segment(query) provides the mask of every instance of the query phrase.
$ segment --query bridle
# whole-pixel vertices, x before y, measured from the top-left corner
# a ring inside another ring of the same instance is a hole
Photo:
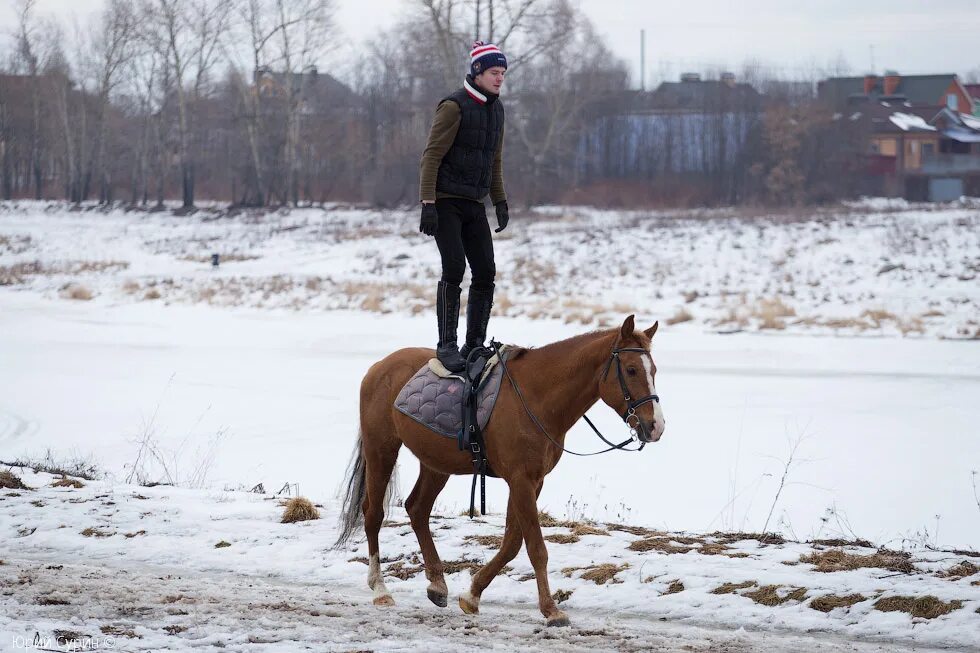
[[[651,394],[636,400],[632,399],[623,374],[620,353],[625,352],[630,352],[650,355],[650,352],[642,348],[635,347],[631,348],[614,348],[606,365],[602,380],[607,378],[613,362],[616,362],[617,377],[626,402],[627,408],[621,415],[624,421],[630,429],[631,436],[640,442],[640,450],[645,442],[638,440],[639,431],[646,431],[636,413],[636,409],[647,403],[659,403],[660,399],[657,394]],[[636,420],[635,424],[630,423],[631,418]],[[588,420],[587,416],[582,415]]]
[[[650,354],[645,348],[614,348],[606,364],[602,379],[606,379],[615,360],[618,380],[628,408],[620,415],[630,430],[630,438],[619,443],[615,444],[603,436],[586,414],[582,416],[597,436],[610,447],[603,450],[590,453],[579,453],[566,449],[552,437],[529,408],[520,389],[510,373],[500,349],[501,343],[494,340],[489,344],[497,355],[503,371],[513,387],[526,412],[536,426],[553,444],[569,454],[579,456],[592,456],[614,450],[629,451],[641,451],[647,443],[639,438],[640,431],[649,436],[635,410],[644,404],[654,402],[659,403],[659,395],[651,394],[636,400],[632,399],[624,378],[620,354],[626,352]],[[634,441],[638,443],[638,448],[628,450],[625,446]],[[635,424],[629,421],[635,418]]]

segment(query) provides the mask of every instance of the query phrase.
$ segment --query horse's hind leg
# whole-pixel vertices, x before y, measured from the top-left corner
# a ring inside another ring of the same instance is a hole
[[[421,464],[419,478],[405,504],[413,528],[418,539],[424,562],[426,576],[430,583],[427,589],[428,598],[437,606],[446,607],[448,600],[448,590],[444,577],[444,567],[436,549],[430,529],[429,521],[434,501],[449,479],[449,475],[438,473]]]
[[[362,505],[366,535],[368,540],[369,566],[368,586],[374,591],[374,605],[394,605],[394,600],[384,583],[380,565],[379,542],[379,534],[384,517],[386,492],[397,458],[401,442],[395,438],[386,439],[382,442],[364,446],[363,453],[365,460],[365,497]]]

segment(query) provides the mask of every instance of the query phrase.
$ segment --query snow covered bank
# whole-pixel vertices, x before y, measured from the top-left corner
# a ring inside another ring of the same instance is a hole
[[[864,202],[841,208],[758,215],[748,210],[608,211],[553,206],[515,215],[511,228],[495,236],[498,274],[497,314],[555,319],[587,325],[609,323],[634,310],[696,331],[783,331],[832,334],[980,337],[980,201],[944,206]],[[431,310],[439,260],[434,245],[418,233],[415,211],[381,211],[335,207],[230,215],[213,209],[188,216],[113,210],[72,211],[63,203],[0,202],[0,285],[103,303],[155,301],[306,310],[353,309],[414,314]],[[215,271],[209,265],[214,252],[225,262]]]
[[[109,637],[117,650],[299,650],[311,645],[318,650],[435,651],[465,650],[594,651],[686,650],[709,651],[897,651],[909,646],[970,647],[980,640],[980,573],[961,563],[980,560],[952,552],[920,551],[910,556],[896,556],[896,569],[868,567],[822,572],[801,557],[832,552],[869,556],[877,551],[859,546],[770,542],[720,535],[696,536],[605,524],[561,524],[548,527],[552,585],[573,621],[570,629],[546,629],[538,612],[532,570],[523,551],[485,592],[480,616],[464,616],[453,604],[443,610],[428,603],[415,540],[403,510],[395,509],[381,535],[386,581],[398,605],[388,610],[372,607],[362,543],[333,552],[337,504],[324,500],[320,520],[281,525],[279,501],[268,495],[89,482],[80,488],[50,486],[56,476],[13,468],[29,488],[0,492],[0,589],[0,636],[5,651],[20,638],[70,636],[104,643]],[[473,521],[444,513],[435,520],[434,536],[443,560],[455,564],[447,578],[453,596],[468,588],[469,568],[488,560],[503,529],[502,515]],[[898,597],[932,598],[950,612],[930,618],[883,610]]]

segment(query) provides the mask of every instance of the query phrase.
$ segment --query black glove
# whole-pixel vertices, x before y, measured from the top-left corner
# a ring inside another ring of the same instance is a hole
[[[438,213],[434,203],[423,203],[421,213],[420,232],[428,236],[434,236],[438,227]]]
[[[498,226],[494,233],[499,233],[505,229],[509,221],[509,216],[507,202],[506,200],[498,202],[495,206]]]

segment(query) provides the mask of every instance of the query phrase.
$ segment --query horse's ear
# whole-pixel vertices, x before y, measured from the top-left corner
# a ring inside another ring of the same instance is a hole
[[[659,320],[653,326],[645,330],[644,329],[644,333],[648,338],[652,338],[657,331],[659,326]]]
[[[635,327],[634,315],[631,315],[626,318],[621,328],[621,338],[625,340],[633,335]]]

